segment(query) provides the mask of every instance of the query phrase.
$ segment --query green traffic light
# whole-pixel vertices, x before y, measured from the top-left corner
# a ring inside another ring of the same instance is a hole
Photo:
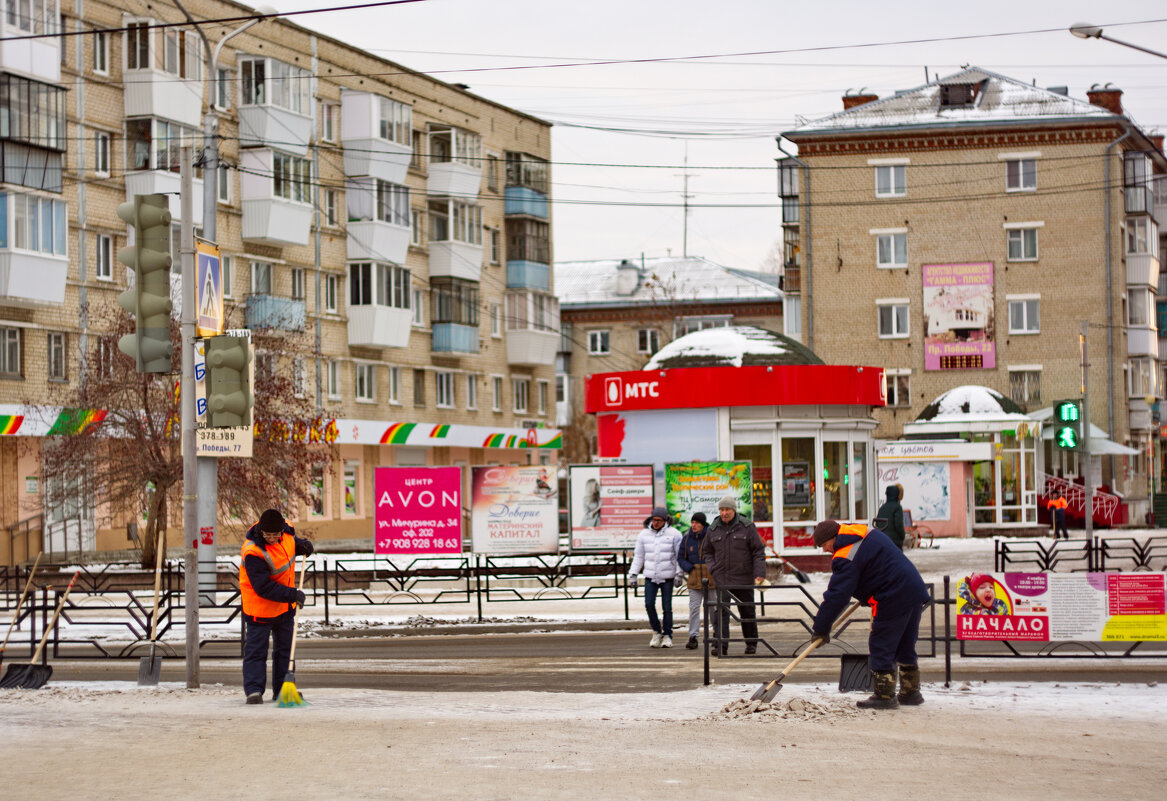
[[[1079,439],[1077,431],[1073,428],[1069,427],[1062,427],[1057,430],[1056,435],[1056,443],[1059,448],[1068,449],[1076,449],[1079,445]]]

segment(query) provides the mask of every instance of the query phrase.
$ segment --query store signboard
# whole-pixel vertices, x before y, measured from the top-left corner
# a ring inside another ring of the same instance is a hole
[[[607,551],[631,549],[654,505],[653,465],[573,465],[568,467],[568,480],[570,501],[569,512],[572,551]]]

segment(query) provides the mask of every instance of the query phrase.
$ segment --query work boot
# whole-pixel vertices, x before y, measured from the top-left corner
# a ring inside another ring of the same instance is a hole
[[[247,695],[246,704],[263,704],[263,696],[262,692],[255,692]]]
[[[900,704],[916,706],[925,702],[920,690],[920,674],[918,665],[909,665],[899,664],[899,689],[898,700]]]
[[[694,636],[690,636],[685,647],[690,650],[697,649],[698,647],[698,638]]]
[[[896,709],[899,705],[896,696],[896,675],[894,671],[872,671],[874,692],[869,698],[857,701],[857,707],[863,709]]]

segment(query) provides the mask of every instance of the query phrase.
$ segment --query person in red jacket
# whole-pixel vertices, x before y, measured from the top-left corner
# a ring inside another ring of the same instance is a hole
[[[266,666],[269,638],[273,641],[272,658],[273,702],[277,698],[288,668],[297,605],[304,606],[305,594],[296,587],[296,556],[312,554],[313,547],[310,541],[295,536],[295,530],[276,509],[269,509],[262,514],[258,522],[249,529],[243,543],[239,579],[243,616],[245,623],[245,640],[242,666],[246,704],[262,704],[266,682]]]

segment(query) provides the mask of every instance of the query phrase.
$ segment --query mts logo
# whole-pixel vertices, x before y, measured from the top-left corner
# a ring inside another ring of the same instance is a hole
[[[606,404],[610,406],[621,406],[626,399],[646,398],[650,397],[659,398],[659,381],[642,381],[638,382],[626,381],[618,377],[610,377],[605,379],[605,385],[604,392]]]

